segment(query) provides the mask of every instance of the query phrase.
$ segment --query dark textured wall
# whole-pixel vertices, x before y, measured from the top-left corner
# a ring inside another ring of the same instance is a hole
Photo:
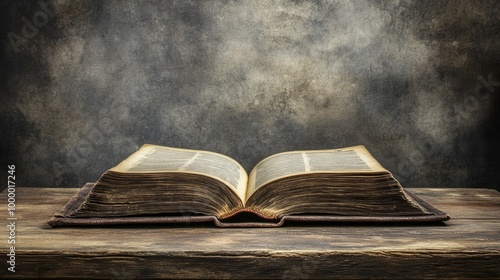
[[[233,157],[249,169],[265,156],[286,150],[331,148],[363,144],[407,187],[500,187],[499,109],[500,97],[500,1],[491,1],[56,1],[2,1],[0,5],[1,65],[1,165],[6,174],[8,164],[16,164],[18,186],[77,187],[88,181],[93,181],[144,143],[217,151]]]

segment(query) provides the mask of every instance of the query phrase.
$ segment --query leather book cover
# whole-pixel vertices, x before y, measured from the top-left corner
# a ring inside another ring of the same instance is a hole
[[[212,223],[219,227],[279,227],[283,225],[287,222],[325,223],[325,225],[339,222],[343,223],[347,222],[354,223],[390,223],[423,222],[432,222],[445,221],[450,219],[449,215],[439,210],[408,191],[404,190],[407,195],[409,196],[422,207],[431,214],[411,216],[356,216],[334,215],[290,215],[284,216],[278,219],[270,219],[248,209],[244,209],[236,212],[222,220],[214,216],[196,215],[187,213],[178,215],[164,216],[159,215],[151,216],[110,217],[96,218],[74,218],[69,215],[79,207],[95,183],[87,183],[67,202],[65,206],[50,219],[47,223],[52,227],[75,226],[96,226],[119,225],[148,224],[177,224]]]

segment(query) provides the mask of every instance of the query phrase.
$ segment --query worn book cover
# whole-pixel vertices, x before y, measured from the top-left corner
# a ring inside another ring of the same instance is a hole
[[[234,160],[224,155],[207,151],[182,149],[153,145],[145,145],[124,161],[105,172],[97,182],[87,184],[48,222],[52,226],[133,224],[212,222],[221,227],[274,227],[283,225],[286,221],[307,222],[427,222],[449,220],[449,216],[404,189],[388,170],[384,169],[362,145],[338,149],[324,150],[293,151],[272,155],[259,162],[249,174]]]

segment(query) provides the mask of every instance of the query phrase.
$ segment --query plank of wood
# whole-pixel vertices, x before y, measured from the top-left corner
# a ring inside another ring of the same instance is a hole
[[[216,228],[211,225],[180,225],[134,226],[79,228],[50,228],[46,223],[53,213],[61,208],[78,189],[59,189],[17,188],[17,209],[18,225],[16,236],[19,242],[16,251],[18,259],[15,275],[1,269],[0,277],[86,278],[114,279],[155,278],[310,278],[325,277],[352,278],[437,277],[460,278],[500,277],[500,194],[494,190],[480,189],[409,189],[414,193],[452,216],[452,220],[436,225],[366,225],[358,224],[310,225],[302,224],[280,228],[234,228],[226,229]],[[6,202],[0,205],[0,213],[6,213]]]
[[[337,253],[321,254],[315,253],[291,255],[279,255],[255,256],[235,255],[230,257],[226,254],[218,255],[200,255],[187,253],[183,256],[154,255],[138,256],[110,255],[102,256],[69,256],[39,255],[27,256],[28,260],[33,263],[23,262],[25,266],[18,271],[27,277],[72,279],[79,278],[102,279],[219,279],[231,278],[252,279],[307,279],[312,278],[343,279],[350,278],[403,279],[443,278],[470,279],[485,278],[489,279],[498,278],[498,263],[499,259],[497,254],[476,254],[472,253],[454,254],[413,254],[373,252],[374,253]]]
[[[436,188],[408,188],[408,190],[421,197],[426,201],[434,205],[443,211],[449,214],[456,219],[498,219],[500,216],[500,192],[493,189],[482,189],[464,188],[456,189]]]

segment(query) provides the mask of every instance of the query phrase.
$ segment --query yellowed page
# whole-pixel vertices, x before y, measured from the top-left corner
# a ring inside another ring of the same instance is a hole
[[[338,149],[321,150],[295,151],[281,153],[270,156],[259,162],[250,173],[247,193],[246,200],[260,187],[272,181],[289,176],[307,173],[353,173],[376,172],[388,172],[373,157],[364,146],[356,146]]]
[[[217,153],[206,151],[175,148],[155,145],[145,144],[138,150],[115,167],[113,167],[110,171],[126,173],[152,173],[175,172],[185,172],[205,175],[214,178],[223,182],[230,186],[240,198],[244,201],[246,192],[248,177],[244,169],[239,163],[227,156]]]

